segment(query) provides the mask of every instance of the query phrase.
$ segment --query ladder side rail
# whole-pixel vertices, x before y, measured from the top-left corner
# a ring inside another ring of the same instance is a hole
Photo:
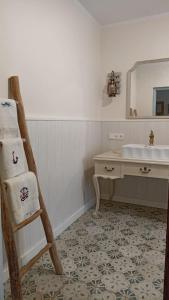
[[[11,222],[10,214],[10,210],[8,205],[8,201],[5,186],[0,179],[1,202],[1,213],[3,237],[4,242],[7,256],[11,286],[11,291],[12,299],[15,300],[23,300],[21,288],[21,282],[19,265],[17,252],[12,225]]]

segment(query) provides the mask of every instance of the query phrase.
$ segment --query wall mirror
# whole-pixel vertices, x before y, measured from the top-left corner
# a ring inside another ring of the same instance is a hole
[[[163,59],[152,60],[144,61],[140,61],[136,62],[132,68],[128,71],[127,76],[127,118],[169,118],[169,58],[165,58]]]

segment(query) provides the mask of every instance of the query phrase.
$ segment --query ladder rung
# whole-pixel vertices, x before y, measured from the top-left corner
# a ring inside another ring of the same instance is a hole
[[[13,232],[15,232],[27,225],[33,221],[38,217],[40,216],[43,211],[41,208],[40,210],[39,210],[30,217],[18,224],[14,225],[13,226]]]
[[[20,269],[20,277],[24,276],[27,271],[37,262],[37,259],[38,261],[40,257],[52,247],[52,243],[48,243],[45,247],[36,254],[27,264]]]

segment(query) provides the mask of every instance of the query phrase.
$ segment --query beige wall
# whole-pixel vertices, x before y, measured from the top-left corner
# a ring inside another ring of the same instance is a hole
[[[19,74],[21,81],[22,93],[24,98],[27,115],[32,117],[54,117],[60,119],[94,119],[109,120],[125,118],[126,106],[126,74],[136,61],[140,60],[161,58],[169,56],[169,41],[168,37],[169,27],[169,15],[132,22],[123,23],[101,28],[76,0],[35,0],[2,0],[1,10],[2,16],[0,22],[1,56],[0,97],[7,95],[7,79],[10,75]],[[106,76],[112,69],[122,72],[122,79],[121,94],[110,101],[102,92],[105,86]]]
[[[1,45],[3,45],[3,52],[0,58],[4,69],[0,76],[0,97],[7,96],[7,77],[15,74],[19,75],[21,82],[22,94],[24,99],[27,115],[36,116],[54,116],[58,118],[69,119],[98,119],[100,108],[100,48],[100,27],[96,22],[84,9],[76,0],[14,0],[1,0],[1,11],[4,18],[0,20],[1,40]]]
[[[169,15],[163,15],[165,16],[151,18],[143,20],[127,23],[116,24],[112,26],[102,28],[102,87],[104,87],[107,73],[112,70],[122,72],[121,94],[112,100],[110,103],[103,98],[101,110],[101,118],[104,120],[109,120],[125,118],[126,108],[126,75],[128,70],[133,66],[136,61],[169,57],[169,40],[168,36],[169,30]]]

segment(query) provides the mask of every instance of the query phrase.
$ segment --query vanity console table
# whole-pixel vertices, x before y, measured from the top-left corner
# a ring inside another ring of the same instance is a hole
[[[142,160],[128,159],[123,157],[120,152],[110,151],[102,154],[97,155],[93,158],[94,162],[95,172],[93,176],[93,180],[96,194],[96,206],[95,215],[97,215],[99,210],[100,204],[100,193],[99,178],[110,179],[114,180],[122,178],[127,175],[132,176],[136,176],[156,178],[166,179],[169,180],[169,161],[162,161]]]

